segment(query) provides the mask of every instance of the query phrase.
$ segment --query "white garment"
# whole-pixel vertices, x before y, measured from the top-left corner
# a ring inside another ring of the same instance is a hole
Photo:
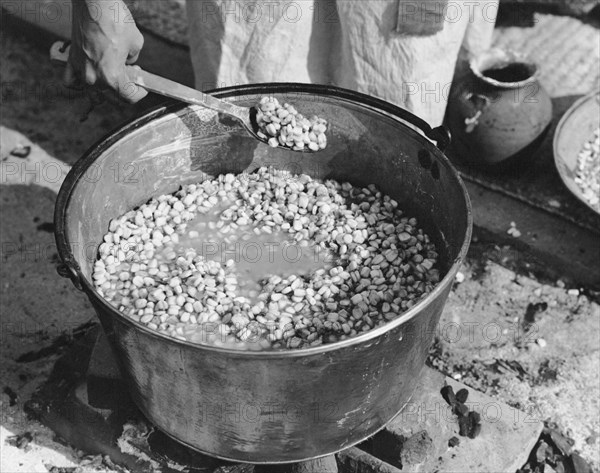
[[[413,36],[396,33],[400,9],[410,4],[410,0],[298,0],[294,1],[252,0],[187,0],[191,50],[197,86],[201,90],[249,83],[272,82],[292,82],[332,84],[376,96],[412,111],[433,126],[442,124],[449,91],[459,56],[464,59],[490,47],[499,0],[465,1],[448,1],[443,30],[430,36]]]

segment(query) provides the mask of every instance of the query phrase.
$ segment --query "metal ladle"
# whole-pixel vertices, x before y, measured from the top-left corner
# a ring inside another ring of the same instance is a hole
[[[148,91],[164,96],[203,107],[228,115],[240,121],[250,134],[256,139],[266,144],[268,140],[256,134],[259,130],[256,120],[257,109],[253,107],[242,107],[217,98],[163,77],[150,73],[136,66],[127,66],[131,71],[130,77],[133,78],[134,83]],[[63,64],[68,62],[70,46],[62,41],[58,41],[53,44],[50,50],[50,57],[52,61]],[[297,150],[279,145],[278,147],[291,151],[309,153],[315,152],[307,148]]]

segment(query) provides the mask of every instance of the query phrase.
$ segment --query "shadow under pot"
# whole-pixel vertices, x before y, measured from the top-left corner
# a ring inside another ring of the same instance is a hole
[[[452,132],[454,154],[460,159],[471,163],[488,167],[498,167],[509,163],[519,165],[524,164],[532,155],[547,133],[552,117],[552,105],[550,97],[537,80],[538,67],[525,57],[516,53],[499,49],[491,49],[473,58],[470,62],[470,72],[464,80],[455,85],[448,107],[448,125]]]

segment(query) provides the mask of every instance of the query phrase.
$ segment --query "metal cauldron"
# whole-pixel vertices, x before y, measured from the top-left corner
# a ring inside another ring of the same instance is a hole
[[[180,442],[214,457],[254,463],[294,462],[333,453],[366,439],[390,421],[411,398],[455,275],[468,249],[472,223],[469,199],[460,178],[442,152],[450,137],[441,129],[431,129],[426,123],[404,110],[368,96],[337,88],[295,84],[273,84],[233,87],[213,92],[218,96],[249,107],[265,94],[296,105],[301,111],[327,118],[330,122],[328,149],[311,155],[271,148],[251,138],[238,124],[211,111],[176,103],[160,107],[114,132],[90,148],[70,171],[58,195],[55,216],[57,246],[63,262],[62,271],[88,296],[115,351],[133,400],[152,423]],[[358,185],[375,184],[383,191],[399,201],[409,215],[415,216],[439,247],[443,279],[431,294],[393,322],[352,339],[318,347],[289,351],[252,352],[197,345],[165,337],[121,315],[95,292],[90,279],[97,248],[112,219],[158,195],[176,191],[180,186],[222,173],[250,171],[262,165],[317,177],[347,180]]]

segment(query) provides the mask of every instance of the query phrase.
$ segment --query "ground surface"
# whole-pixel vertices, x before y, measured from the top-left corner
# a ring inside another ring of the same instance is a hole
[[[15,95],[3,86],[0,158],[0,201],[1,223],[0,308],[2,316],[2,346],[0,354],[1,414],[0,445],[3,471],[45,471],[53,466],[75,466],[84,458],[88,470],[96,463],[56,441],[49,430],[27,419],[21,406],[44,379],[76,328],[94,319],[92,309],[86,299],[55,272],[56,259],[51,226],[55,190],[60,181],[56,173],[57,163],[73,163],[88,146],[135,112],[132,108],[108,103],[97,106],[85,122],[79,122],[88,105],[84,96],[58,94],[59,75],[46,63],[46,54],[19,37],[3,35],[0,56],[2,83],[21,87]],[[571,293],[555,284],[541,284],[532,279],[476,257],[475,253],[463,270],[464,280],[457,284],[447,304],[430,360],[431,364],[479,390],[489,393],[537,418],[550,418],[575,439],[575,446],[600,472],[599,373],[600,307],[585,296]],[[527,319],[532,324],[525,333],[524,322],[529,303],[547,303],[546,309]],[[19,144],[33,147],[28,158],[11,157],[10,152]],[[21,441],[21,448],[6,441],[9,436],[32,433],[31,441]]]

